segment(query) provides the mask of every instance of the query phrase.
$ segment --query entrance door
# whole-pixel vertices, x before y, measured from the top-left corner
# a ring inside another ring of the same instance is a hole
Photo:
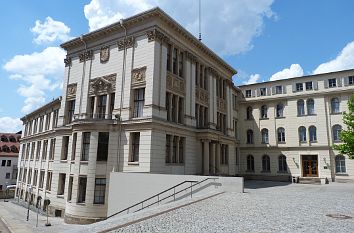
[[[318,177],[318,156],[316,155],[303,155],[302,157],[302,161],[303,177]]]

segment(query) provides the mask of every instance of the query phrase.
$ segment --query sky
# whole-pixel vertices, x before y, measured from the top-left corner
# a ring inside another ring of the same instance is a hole
[[[354,1],[349,0],[228,0],[201,0],[201,14],[202,42],[215,52],[239,72],[233,78],[235,85],[240,85],[288,78],[354,68],[354,36],[353,17]],[[161,8],[194,35],[198,37],[198,0],[87,0],[75,1],[69,0],[53,1],[34,0],[28,1],[13,0],[1,2],[0,24],[2,31],[0,39],[0,76],[2,87],[0,94],[0,132],[15,132],[21,130],[22,124],[20,118],[55,98],[61,95],[65,52],[58,46],[63,42],[156,6]]]

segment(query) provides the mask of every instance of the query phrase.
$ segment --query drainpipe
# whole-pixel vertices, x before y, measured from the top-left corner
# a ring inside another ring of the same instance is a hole
[[[123,102],[124,88],[125,80],[126,60],[126,55],[127,51],[126,47],[127,31],[127,30],[123,23],[123,19],[120,20],[120,25],[124,30],[125,31],[124,38],[124,47],[123,60],[122,79],[121,89],[120,98],[120,104],[119,117],[117,120],[119,121],[118,140],[117,160],[117,165],[116,163],[117,168],[117,172],[119,172],[120,157],[121,145],[122,124],[122,114]]]

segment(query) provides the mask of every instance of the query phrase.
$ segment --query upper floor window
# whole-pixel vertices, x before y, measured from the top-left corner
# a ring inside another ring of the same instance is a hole
[[[281,104],[277,104],[276,107],[276,117],[283,117],[284,108],[283,104],[279,103]]]
[[[174,48],[173,51],[172,63],[173,73],[176,74],[177,74],[177,54],[178,52],[176,48]]]
[[[308,81],[310,82],[305,82],[306,91],[307,90],[313,90],[313,85],[312,81]]]
[[[252,111],[253,111],[252,107],[248,106],[250,107],[247,107],[246,114],[246,119],[249,120],[253,119],[253,116]]]
[[[261,108],[261,118],[264,119],[268,117],[267,114],[268,109],[266,105],[263,105]]]
[[[306,114],[305,113],[304,100],[298,100],[297,105],[297,110],[298,116],[302,116]]]
[[[246,90],[245,92],[246,98],[248,98],[252,97],[252,95],[251,90]]]
[[[169,43],[168,45],[167,52],[167,65],[166,63],[167,67],[167,71],[171,71],[171,51],[172,47]]]
[[[354,76],[349,76],[348,79],[348,85],[354,85]]]
[[[281,127],[280,128],[279,127],[277,131],[278,135],[278,142],[281,143],[285,143],[285,129]]]
[[[68,115],[67,123],[71,123],[74,119],[75,105],[75,100],[72,100],[68,101],[68,112],[67,117]]]
[[[303,91],[303,83],[296,83],[296,91],[298,92]]]
[[[141,88],[139,89],[135,89],[134,92],[134,103],[133,114],[133,118],[141,117],[143,116],[143,112],[145,96],[145,88]]]
[[[107,106],[107,95],[100,95],[98,98],[98,104],[97,108],[98,118],[101,119],[105,119],[106,110]]]
[[[314,101],[313,99],[308,99],[307,102],[307,114],[309,115],[313,115],[315,114]]]
[[[331,101],[331,113],[335,114],[336,113],[340,113],[340,103],[338,98],[332,98]]]
[[[342,155],[337,155],[335,158],[336,173],[346,173],[345,157]]]
[[[282,94],[283,92],[283,88],[280,84],[279,86],[276,86],[275,89],[276,94]]]
[[[332,127],[333,139],[334,142],[339,142],[341,141],[340,134],[342,130],[342,127],[341,126],[337,124],[338,125],[335,125]]]
[[[179,55],[179,60],[178,58],[179,62],[179,76],[182,77],[183,77],[183,52],[180,52]]]
[[[266,89],[267,88],[261,88],[259,89],[260,93],[260,96],[266,96],[267,93],[265,92],[267,92]]]
[[[306,139],[306,128],[304,126],[300,126],[298,130],[299,136],[299,140],[300,142],[304,142],[308,141]]]
[[[90,136],[91,136],[90,132],[84,132],[82,136],[83,137],[82,142],[82,146],[81,161],[87,161],[89,160],[89,156],[90,140]]]
[[[264,130],[263,128],[261,132],[262,136],[262,143],[264,144],[268,144],[269,142],[269,134],[268,129],[264,128]]]
[[[232,95],[233,97],[233,103],[232,101],[233,105],[233,110],[236,110],[237,108],[237,96],[236,95]]]
[[[315,126],[310,126],[309,128],[310,142],[316,142],[317,140],[317,130]]]
[[[337,85],[336,79],[334,78],[330,79],[328,79],[328,87],[331,88],[338,86]]]
[[[248,131],[247,129],[247,144],[253,144],[254,143],[253,138],[253,132],[250,128]]]

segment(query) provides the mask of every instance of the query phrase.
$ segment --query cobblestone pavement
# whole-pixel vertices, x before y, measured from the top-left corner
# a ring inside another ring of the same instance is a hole
[[[316,185],[292,184],[269,182],[254,181],[252,182],[246,182],[245,194],[230,193],[226,193],[198,203],[193,204],[147,220],[115,230],[114,232],[226,232],[335,232],[354,232],[354,189],[354,185],[349,183],[345,184],[336,183],[332,183],[328,185]],[[348,219],[341,219],[325,216],[329,214],[339,214],[353,217]]]

